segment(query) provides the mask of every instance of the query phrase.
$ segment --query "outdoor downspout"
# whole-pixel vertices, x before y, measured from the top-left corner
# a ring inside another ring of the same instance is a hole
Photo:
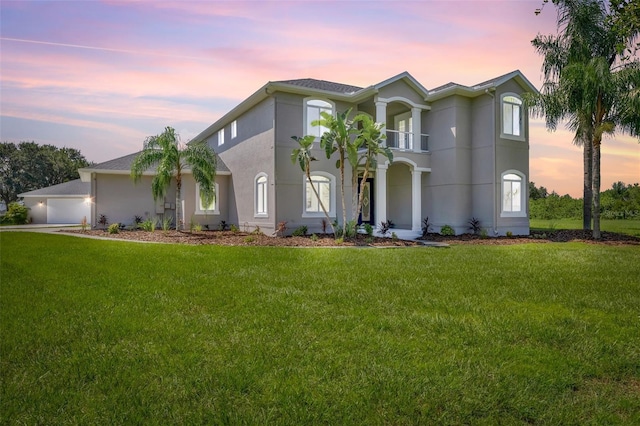
[[[496,88],[485,89],[485,93],[492,97],[492,114],[493,136],[492,146],[493,152],[493,172],[492,183],[493,205],[493,214],[492,221],[493,235],[496,236],[498,235],[497,224],[497,209],[496,205],[497,201],[497,187],[496,189],[497,182],[496,175],[497,169],[496,128],[496,99],[494,93]]]

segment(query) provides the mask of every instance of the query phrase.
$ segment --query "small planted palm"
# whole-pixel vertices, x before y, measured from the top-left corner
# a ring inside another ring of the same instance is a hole
[[[203,205],[209,206],[215,197],[216,154],[205,141],[184,145],[180,143],[179,136],[172,127],[166,127],[164,132],[158,135],[149,137],[144,141],[143,149],[134,160],[131,167],[131,175],[135,183],[139,181],[143,173],[155,166],[156,170],[152,182],[152,194],[155,201],[164,198],[167,190],[174,178],[176,182],[176,230],[181,230],[185,222],[182,218],[182,176],[184,172],[190,170],[195,180],[199,185]]]

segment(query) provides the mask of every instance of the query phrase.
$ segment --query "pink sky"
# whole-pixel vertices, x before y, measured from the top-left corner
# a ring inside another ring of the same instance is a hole
[[[161,2],[134,1],[1,1],[0,140],[17,142],[25,140],[77,148],[90,161],[101,162],[140,150],[145,137],[160,133],[166,125],[175,127],[186,142],[268,81],[302,78],[316,78],[366,87],[407,70],[428,89],[452,81],[469,86],[519,68],[536,87],[542,86],[541,61],[529,42],[539,33],[555,33],[556,12],[550,2],[538,17],[533,12],[542,5],[542,0],[462,1],[260,1]],[[572,134],[562,128],[550,134],[540,119],[530,119],[530,179],[539,186],[580,197],[582,189],[581,149],[572,144]],[[640,182],[640,145],[636,139],[621,134],[604,142],[602,161],[602,189],[609,188],[614,181]]]

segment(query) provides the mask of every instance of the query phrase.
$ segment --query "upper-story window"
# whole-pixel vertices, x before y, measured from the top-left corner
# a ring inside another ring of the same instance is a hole
[[[217,134],[218,136],[218,146],[219,146],[223,145],[225,141],[224,138],[224,128],[222,129],[220,129]]]
[[[313,126],[312,123],[317,120],[321,119],[321,112],[325,112],[333,115],[333,105],[327,101],[318,99],[306,99],[305,102],[304,116],[306,135],[312,135],[319,138],[324,132],[328,130],[325,126]]]
[[[511,170],[502,174],[502,216],[525,216],[526,214],[525,208],[526,204],[526,194],[524,182],[524,177],[519,171]]]
[[[237,137],[237,122],[235,119],[231,124],[231,139],[233,139]]]
[[[513,94],[506,94],[502,96],[502,136],[508,138],[513,138],[521,140],[523,139],[523,123],[522,106],[523,104],[521,99]]]

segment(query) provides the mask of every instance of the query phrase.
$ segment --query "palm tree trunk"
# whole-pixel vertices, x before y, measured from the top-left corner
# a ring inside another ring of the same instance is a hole
[[[583,167],[584,171],[583,192],[583,230],[591,230],[593,197],[592,186],[593,181],[592,177],[593,171],[593,146],[590,138],[583,143]]]
[[[175,227],[176,225],[176,231],[179,231],[183,229],[182,217],[181,188],[181,179],[177,177],[176,188],[176,216],[175,220],[176,222]]]
[[[344,187],[344,173],[345,175],[344,168],[344,155],[341,161],[340,173],[341,175],[341,199],[342,207],[343,225],[342,223],[343,229],[343,236],[346,236],[346,229],[347,225],[346,218],[345,192]]]
[[[593,238],[597,240],[601,239],[600,222],[600,172],[601,142],[601,138],[595,138],[593,145],[593,187],[592,191],[593,199]]]

